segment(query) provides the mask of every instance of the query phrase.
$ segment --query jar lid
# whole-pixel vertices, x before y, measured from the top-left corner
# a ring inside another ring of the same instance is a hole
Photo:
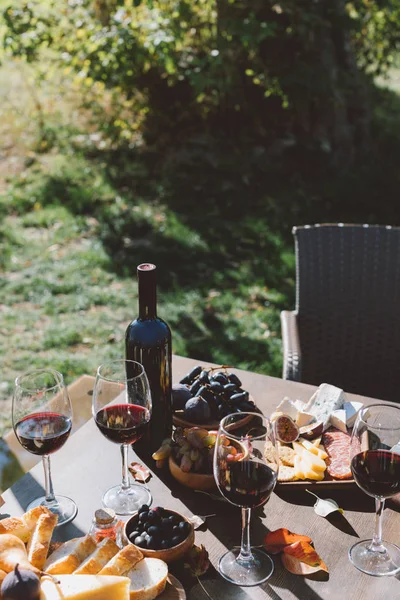
[[[110,508],[100,508],[95,511],[95,519],[98,524],[106,524],[110,523],[114,520],[116,515],[114,510]]]

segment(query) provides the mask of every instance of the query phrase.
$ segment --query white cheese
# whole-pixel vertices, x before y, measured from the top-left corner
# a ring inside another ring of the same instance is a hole
[[[304,410],[305,402],[302,401],[298,399],[294,401],[294,404],[297,409],[299,412],[303,412]]]
[[[40,600],[130,600],[130,581],[128,577],[110,576],[88,575],[57,575],[56,580],[43,577],[41,581],[41,591]]]
[[[363,403],[354,401],[349,401],[351,402],[346,402],[343,404],[343,408],[346,412],[346,425],[351,428],[354,424],[358,414],[359,410],[363,407]]]
[[[276,412],[281,412],[289,416],[294,420],[296,420],[299,411],[298,410],[295,405],[293,401],[286,397],[285,397],[276,408]]]
[[[400,454],[400,441],[399,443],[392,447],[390,450],[392,452]]]
[[[319,387],[316,393],[311,398],[304,408],[304,412],[307,412],[313,415],[317,421],[322,421],[324,424],[324,431],[329,425],[330,416],[332,412],[342,408],[344,403],[346,400],[346,396],[342,390],[332,385],[324,383],[319,386]]]
[[[346,421],[346,411],[343,409],[339,409],[341,410],[336,410],[331,413],[330,420],[330,424],[334,427],[345,433],[347,433]]]
[[[311,414],[306,412],[300,411],[302,412],[299,412],[297,417],[296,419],[296,423],[299,427],[303,427],[313,422],[315,417]]]

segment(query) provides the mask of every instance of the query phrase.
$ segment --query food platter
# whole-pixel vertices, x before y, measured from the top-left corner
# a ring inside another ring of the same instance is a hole
[[[285,482],[283,481],[279,481],[275,484],[277,489],[283,488],[292,487],[296,489],[306,489],[310,488],[327,489],[345,489],[355,485],[354,479],[341,480],[330,478],[328,478],[321,481],[305,480],[289,481]]]

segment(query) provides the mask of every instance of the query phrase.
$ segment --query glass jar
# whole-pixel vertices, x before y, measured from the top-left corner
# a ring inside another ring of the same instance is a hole
[[[117,517],[113,509],[107,508],[101,508],[96,510],[89,533],[94,538],[97,543],[101,542],[104,538],[109,538],[116,542],[118,546],[122,547],[121,534],[122,536],[122,527],[123,523]]]

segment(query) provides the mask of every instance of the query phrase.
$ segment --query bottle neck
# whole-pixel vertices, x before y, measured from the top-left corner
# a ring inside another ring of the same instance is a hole
[[[157,315],[156,306],[157,302],[156,291],[156,285],[155,276],[151,276],[147,273],[138,272],[138,287],[139,309],[139,318],[143,320],[155,319]]]

